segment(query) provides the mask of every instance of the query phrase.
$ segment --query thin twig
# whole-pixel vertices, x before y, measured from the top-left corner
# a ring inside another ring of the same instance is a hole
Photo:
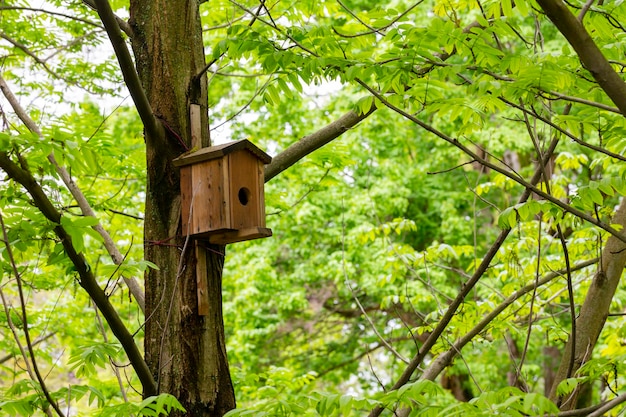
[[[350,283],[346,268],[345,251],[345,226],[343,214],[346,211],[342,211],[342,267],[346,286],[349,288],[356,303],[362,314],[370,325],[375,334],[388,350],[397,358],[406,364],[410,362],[393,348],[379,332],[375,325],[363,307]]]
[[[43,342],[56,334],[56,332],[52,332],[50,333],[49,333],[44,336],[36,338],[34,342],[33,341],[33,346],[35,346]],[[15,355],[13,354],[8,354],[0,359],[0,364],[4,363],[15,357]],[[3,305],[4,303],[5,305],[6,301],[3,297],[1,297],[3,300]],[[8,312],[4,311],[7,315],[8,318]],[[1,287],[0,290],[1,292]]]
[[[236,118],[247,109],[261,92],[265,90],[266,88],[273,80],[271,75],[266,82],[262,86],[256,90],[250,99],[235,113],[222,122],[215,126],[211,127],[211,131],[215,130],[228,123]]]
[[[576,312],[574,302],[573,285],[570,265],[569,252],[566,240],[561,227],[557,221],[556,226],[557,234],[562,246],[566,268],[567,286],[570,310],[571,324],[571,349],[570,360],[566,376],[566,379],[571,376],[574,366],[576,343]],[[531,127],[526,112],[524,112],[525,123],[539,161],[539,168],[542,174],[547,194],[551,195],[550,179],[546,171],[544,162],[544,157],[540,148],[538,140]],[[571,104],[569,104],[564,113],[568,114],[571,108]],[[529,329],[530,329],[533,321],[529,321]],[[529,314],[532,319],[532,307]],[[534,301],[534,297],[531,301],[531,306]],[[520,108],[525,108],[521,104]],[[530,337],[530,330],[529,331],[528,338]],[[540,258],[538,254],[538,262]],[[539,243],[541,234],[539,237]]]
[[[351,15],[358,21],[370,30],[368,31],[349,35],[340,33],[333,27],[333,31],[342,37],[348,38],[352,38],[369,35],[375,33],[382,34],[380,33],[384,31],[396,23],[405,16],[416,7],[425,0],[420,0],[410,6],[403,12],[397,16],[385,25],[379,28],[374,28],[364,23],[361,19],[357,17],[355,13],[348,8],[342,1],[338,0],[339,4]]]
[[[591,7],[595,1],[596,0],[587,0],[587,1],[583,6],[580,11],[577,17],[578,20],[582,23],[583,20],[586,14]]]
[[[42,13],[48,16],[55,16],[77,21],[85,24],[104,29],[101,25],[91,20],[55,11],[39,8],[28,7],[20,6],[10,6],[4,5],[0,7],[0,11],[5,10],[30,11],[38,13]]]

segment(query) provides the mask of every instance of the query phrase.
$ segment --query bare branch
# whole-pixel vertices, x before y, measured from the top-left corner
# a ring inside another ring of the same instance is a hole
[[[0,32],[0,38],[4,39],[30,57],[38,64],[42,66],[44,70],[54,77],[60,79],[65,79],[60,75],[58,74],[50,68],[44,60],[40,58],[32,51],[25,45],[17,40],[7,35],[3,32]]]
[[[28,359],[28,356],[24,347],[20,340],[17,332],[17,328],[14,323],[11,316],[8,302],[0,286],[0,299],[2,303],[8,326],[12,333],[23,360],[26,371],[32,381],[37,381],[37,377],[32,370],[31,363]],[[48,417],[52,417],[52,412],[48,406],[44,406],[44,411]],[[1,364],[15,355],[6,355],[0,362]],[[37,344],[36,341],[33,346]]]
[[[35,346],[43,342],[51,337],[55,335],[55,332],[52,332],[45,335],[46,336],[39,337],[33,342],[33,346]],[[8,354],[0,359],[0,364],[4,363],[8,361],[16,355],[13,354]],[[6,305],[6,302],[0,288],[0,298],[3,300],[3,304]],[[8,318],[8,312],[4,311],[7,315]]]
[[[568,131],[562,128],[547,118],[537,113],[536,111],[527,109],[500,96],[499,99],[510,106],[518,109],[526,114],[530,114],[534,118],[541,121],[557,131],[563,134],[575,142],[582,146],[603,154],[615,159],[622,161],[626,161],[626,157],[614,152],[608,150],[600,146],[594,145],[584,141],[579,138]]]
[[[210,128],[211,131],[215,130],[235,119],[249,107],[259,94],[264,91],[269,84],[273,81],[272,76],[270,76],[264,84],[260,87],[256,89],[256,90],[247,102],[235,113],[222,122],[217,125]],[[213,73],[216,74],[218,73]]]
[[[93,30],[82,35],[78,37],[72,39],[65,44],[57,48],[50,54],[45,58],[43,60],[44,62],[48,62],[55,56],[59,54],[63,51],[68,49],[75,45],[79,44],[79,43],[93,35],[99,32],[99,30]]]
[[[588,415],[588,417],[600,417],[606,415],[606,413],[621,404],[626,402],[626,392],[613,399],[607,402],[600,407],[596,410]]]
[[[589,100],[573,96],[565,95],[555,91],[541,91],[541,96],[549,100],[556,100],[553,98],[549,97],[549,95],[554,96],[558,98],[563,100],[582,104],[615,113],[622,114],[618,108]]]
[[[454,345],[450,347],[447,351],[439,356],[425,371],[421,378],[424,379],[434,380],[451,362],[454,357],[460,352],[465,345],[470,342],[479,334],[499,315],[508,307],[523,296],[546,284],[559,277],[562,277],[567,271],[564,269],[546,274],[543,278],[532,282],[517,290],[497,306],[467,333],[455,341]],[[597,263],[600,258],[596,258],[577,263],[571,267],[570,272],[574,272],[588,267]]]
[[[124,387],[118,367],[114,365],[113,358],[109,357],[109,361],[113,372],[116,377],[120,390],[124,402],[128,402],[126,391]],[[97,327],[105,342],[105,343],[109,343],[107,333],[97,307],[94,302],[93,306],[97,322]]]
[[[232,24],[238,21],[243,20],[247,14],[247,13],[242,14],[242,15],[231,20],[226,23],[220,24],[215,26],[207,27],[202,29],[203,31],[204,32],[221,29],[230,27]]]
[[[355,126],[375,111],[376,107],[373,105],[368,111],[362,114],[352,111],[345,114],[338,119],[317,131],[304,137],[273,158],[271,163],[266,166],[265,173],[265,181],[267,182],[283,171],[290,167],[307,155],[327,144]]]

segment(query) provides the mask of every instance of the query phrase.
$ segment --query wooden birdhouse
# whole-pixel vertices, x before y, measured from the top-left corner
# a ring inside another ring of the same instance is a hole
[[[264,180],[264,165],[271,161],[271,157],[247,140],[241,140],[202,149],[174,160],[174,164],[180,167],[180,177],[182,201],[182,227],[183,235],[207,240],[211,243],[224,244],[272,236],[271,230],[265,227]]]

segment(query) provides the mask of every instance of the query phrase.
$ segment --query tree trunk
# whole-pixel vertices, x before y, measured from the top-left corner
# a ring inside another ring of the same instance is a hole
[[[571,376],[575,376],[580,367],[590,359],[594,348],[608,316],[610,306],[626,264],[626,244],[612,235],[607,241],[602,253],[599,269],[595,274],[576,322],[576,336],[574,340],[570,337],[564,349],[563,356],[551,390],[551,398],[559,403],[562,411],[575,409],[582,387],[578,386],[571,394],[559,399],[555,391],[559,383]],[[610,224],[626,226],[626,198],[622,200]],[[574,356],[570,375],[568,373],[572,356],[572,343],[575,343]]]
[[[179,170],[172,165],[172,160],[189,148],[191,141],[189,117],[190,104],[200,104],[202,111],[202,146],[209,146],[206,77],[196,77],[205,65],[198,1],[194,0],[130,0],[130,22],[134,31],[133,47],[138,73],[154,113],[164,126],[165,135],[161,137],[145,136],[148,172],[145,214],[145,257],[161,269],[146,272],[146,301],[145,354],[147,363],[157,382],[159,393],[169,393],[177,397],[188,412],[170,415],[209,416],[221,416],[236,405],[226,356],[221,294],[221,278],[224,259],[224,247],[209,247],[206,251],[210,314],[199,317],[196,287],[196,259],[193,241],[187,241],[181,237]]]

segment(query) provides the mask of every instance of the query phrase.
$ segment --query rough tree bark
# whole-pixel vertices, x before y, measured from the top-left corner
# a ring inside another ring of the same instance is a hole
[[[191,140],[189,120],[190,104],[200,104],[202,111],[202,146],[209,146],[206,77],[197,77],[205,64],[199,9],[197,0],[130,0],[130,22],[133,32],[132,42],[138,74],[153,112],[163,125],[163,134],[145,131],[148,176],[145,215],[145,257],[159,266],[160,270],[149,270],[146,275],[146,305],[145,350],[146,361],[158,385],[158,392],[175,395],[186,409],[189,416],[221,416],[236,405],[226,354],[221,299],[221,278],[224,255],[224,247],[210,247],[207,253],[207,263],[211,312],[206,316],[199,316],[197,310],[194,244],[181,238],[181,205],[178,169],[170,162],[190,147]]]

